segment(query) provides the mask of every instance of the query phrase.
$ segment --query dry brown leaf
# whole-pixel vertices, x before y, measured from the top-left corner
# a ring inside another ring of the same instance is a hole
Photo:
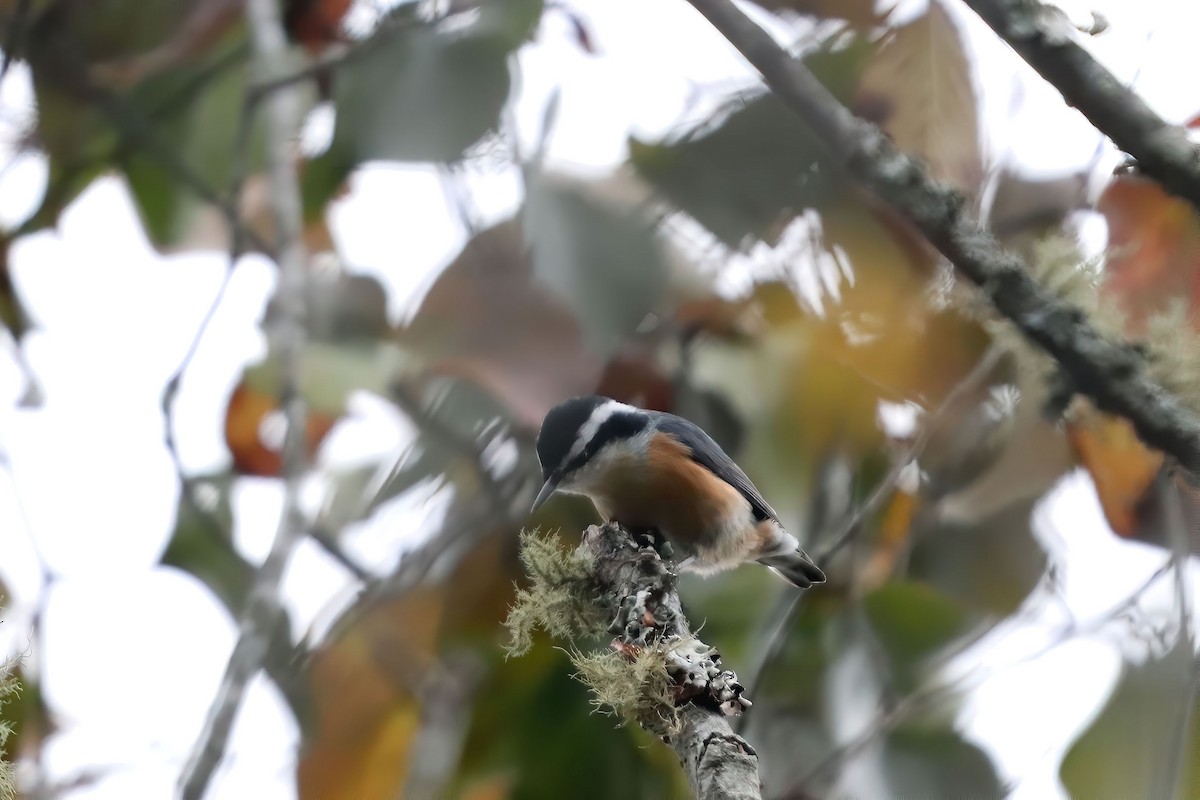
[[[1164,455],[1143,445],[1126,419],[1091,411],[1067,425],[1067,438],[1080,461],[1090,472],[1108,524],[1121,537],[1134,537],[1138,535],[1139,522],[1138,509],[1163,464]]]
[[[402,345],[423,357],[431,373],[452,375],[473,381],[505,404],[518,422],[536,430],[547,410],[564,398],[594,390],[603,369],[603,360],[585,347],[578,324],[549,291],[535,282],[518,224],[509,220],[477,235],[434,283],[410,324],[397,333]]]
[[[971,80],[971,65],[958,26],[940,0],[931,0],[927,12],[917,19],[894,29],[885,37],[860,79],[855,105],[856,110],[881,126],[900,148],[923,158],[933,178],[948,182],[973,197],[978,191],[984,174],[976,96]]]
[[[262,425],[269,415],[279,410],[277,398],[249,386],[242,382],[234,389],[226,409],[224,428],[225,440],[233,459],[235,471],[241,474],[271,477],[280,475],[282,460],[280,451],[262,440]],[[314,456],[321,443],[336,423],[338,418],[319,411],[310,411],[306,423],[306,446],[309,459]]]
[[[1128,319],[1127,334],[1138,335],[1144,331],[1146,320],[1173,299],[1185,299],[1189,302],[1194,326],[1200,322],[1200,217],[1187,201],[1169,195],[1155,182],[1136,174],[1123,174],[1116,177],[1100,198],[1098,209],[1106,218],[1109,231],[1109,255],[1105,267],[1104,291],[1118,302]]]

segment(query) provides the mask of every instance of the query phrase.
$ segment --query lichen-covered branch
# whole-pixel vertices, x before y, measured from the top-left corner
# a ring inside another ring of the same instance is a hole
[[[1200,210],[1200,148],[1191,142],[1182,127],[1169,125],[1134,92],[1128,88],[1073,39],[1077,33],[1062,11],[1034,0],[964,0],[979,16],[1074,107],[1122,150],[1136,158],[1141,169],[1171,192],[1184,198]]]
[[[999,312],[1012,321],[1023,334],[1057,361],[1071,389],[1090,398],[1101,410],[1128,418],[1143,442],[1172,456],[1187,469],[1200,475],[1200,422],[1178,399],[1149,377],[1145,355],[1135,347],[1103,337],[1080,310],[1038,285],[1019,258],[1006,250],[967,212],[963,198],[957,191],[931,180],[921,164],[898,150],[881,130],[850,112],[803,66],[729,0],[689,0],[763,75],[770,89],[808,124],[848,173],[916,227],[955,267],[975,283]]]
[[[533,585],[520,593],[507,623],[513,635],[512,653],[518,654],[529,648],[533,630],[539,627],[568,640],[614,635],[609,652],[572,654],[581,678],[595,693],[597,706],[608,708],[662,737],[675,749],[697,798],[744,800],[762,797],[755,752],[745,740],[733,732],[727,720],[750,705],[734,672],[722,668],[719,653],[692,633],[676,590],[676,574],[649,539],[640,540],[615,523],[589,527],[576,551],[566,554],[554,540],[524,535],[523,557]]]

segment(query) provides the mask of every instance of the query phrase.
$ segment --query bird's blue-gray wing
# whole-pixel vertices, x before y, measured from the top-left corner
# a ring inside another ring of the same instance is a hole
[[[669,413],[654,412],[655,424],[659,431],[673,436],[688,447],[694,460],[734,487],[751,504],[756,520],[772,519],[778,520],[777,515],[745,473],[701,427],[687,420]]]

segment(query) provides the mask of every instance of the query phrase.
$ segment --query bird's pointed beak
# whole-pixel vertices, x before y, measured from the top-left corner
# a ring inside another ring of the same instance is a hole
[[[531,514],[537,511],[556,490],[561,479],[556,476],[551,476],[544,484],[537,496],[533,504],[530,512]]]

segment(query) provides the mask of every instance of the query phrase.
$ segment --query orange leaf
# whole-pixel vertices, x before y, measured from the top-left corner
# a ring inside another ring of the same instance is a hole
[[[413,693],[432,663],[444,598],[441,587],[423,587],[383,602],[367,610],[345,632],[314,655],[311,673],[315,729],[299,765],[298,781],[300,798],[338,799],[393,797],[404,778],[411,741],[419,723],[419,708]]]
[[[306,748],[299,765],[298,782],[301,800],[397,797],[407,773],[410,749],[420,721],[418,692],[438,664],[439,651],[485,640],[487,651],[497,652],[496,632],[513,598],[514,584],[519,572],[515,531],[506,527],[487,530],[441,585],[419,585],[400,594],[374,599],[351,611],[314,656],[311,677],[314,712],[312,723],[306,730]],[[507,781],[486,781],[462,796],[506,797]]]
[[[291,38],[306,47],[310,52],[319,53],[326,45],[342,41],[341,23],[352,6],[352,0],[287,0],[284,13],[284,25]]]
[[[1108,222],[1110,254],[1106,267],[1105,290],[1115,297],[1129,317],[1130,335],[1142,332],[1146,319],[1174,298],[1189,298],[1194,322],[1200,312],[1200,218],[1187,201],[1168,195],[1154,182],[1132,172],[1116,177],[1103,194],[1097,206]]]
[[[1093,412],[1067,426],[1068,439],[1080,460],[1092,476],[1105,516],[1113,530],[1123,538],[1137,536],[1138,520],[1137,510],[1163,463],[1163,453],[1146,447],[1137,437],[1130,423],[1124,419]]]
[[[233,459],[235,472],[242,474],[270,477],[279,476],[282,466],[282,459],[278,448],[270,446],[262,440],[262,425],[268,416],[279,409],[277,398],[249,387],[243,382],[236,387],[227,405],[225,423],[225,438]],[[321,443],[337,421],[336,417],[319,412],[309,412],[306,426],[306,446],[309,459],[314,456]]]
[[[904,551],[908,542],[919,501],[917,494],[897,489],[883,511],[879,525],[879,531],[874,543],[875,548],[861,578],[863,591],[870,591],[886,583],[894,571],[900,556]]]

